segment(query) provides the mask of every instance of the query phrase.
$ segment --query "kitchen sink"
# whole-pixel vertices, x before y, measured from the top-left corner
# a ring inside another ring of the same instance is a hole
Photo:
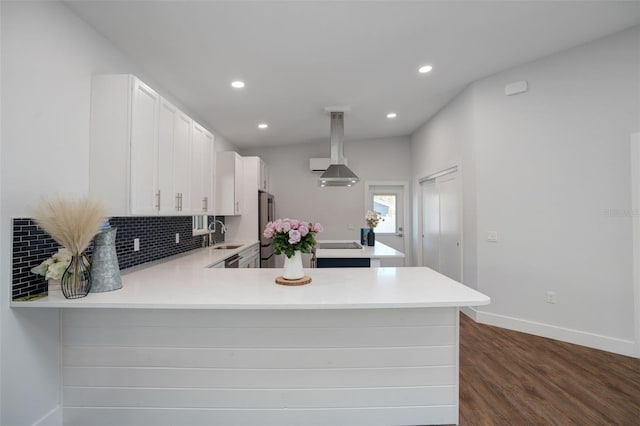
[[[215,250],[222,249],[236,249],[242,246],[240,245],[230,245],[225,244],[221,245],[213,247],[213,249],[217,249]]]

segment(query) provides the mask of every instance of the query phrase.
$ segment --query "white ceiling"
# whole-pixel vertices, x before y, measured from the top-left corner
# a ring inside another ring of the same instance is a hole
[[[345,117],[345,139],[360,139],[409,135],[469,83],[482,77],[624,29],[640,23],[640,2],[583,1],[527,2],[446,1],[434,2],[290,1],[286,2],[204,1],[177,1],[68,1],[68,5],[93,27],[120,48],[150,76],[202,118],[218,132],[239,147],[278,145],[328,139],[329,119],[322,109],[331,105],[350,105],[353,109]],[[418,75],[417,66],[428,63],[435,67],[430,74]],[[231,89],[230,82],[235,79],[243,79],[247,86],[241,90]],[[389,111],[398,112],[395,121],[384,117]],[[257,129],[258,122],[268,122],[267,131]]]

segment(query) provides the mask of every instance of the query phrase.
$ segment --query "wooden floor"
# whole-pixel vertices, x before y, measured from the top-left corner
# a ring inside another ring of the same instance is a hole
[[[460,334],[460,425],[640,425],[640,360],[597,350],[476,323],[461,313]]]

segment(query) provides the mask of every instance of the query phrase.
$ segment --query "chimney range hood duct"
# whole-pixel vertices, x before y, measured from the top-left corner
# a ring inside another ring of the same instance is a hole
[[[360,180],[344,163],[343,145],[344,133],[344,111],[330,111],[331,121],[330,135],[331,149],[331,159],[330,164],[326,171],[319,177],[319,183],[321,187],[330,186],[350,187]]]

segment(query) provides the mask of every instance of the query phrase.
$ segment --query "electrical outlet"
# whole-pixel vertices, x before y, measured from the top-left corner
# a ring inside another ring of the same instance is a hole
[[[179,244],[180,240],[180,235],[181,234],[177,233],[175,235],[175,243],[178,244]]]
[[[557,302],[557,293],[553,291],[547,291],[546,298],[546,302],[552,304],[558,303]]]
[[[134,241],[134,252],[136,252],[140,250],[140,242],[139,238],[135,238]]]
[[[488,231],[487,234],[487,241],[490,242],[497,242],[498,240],[497,232],[495,231]]]

